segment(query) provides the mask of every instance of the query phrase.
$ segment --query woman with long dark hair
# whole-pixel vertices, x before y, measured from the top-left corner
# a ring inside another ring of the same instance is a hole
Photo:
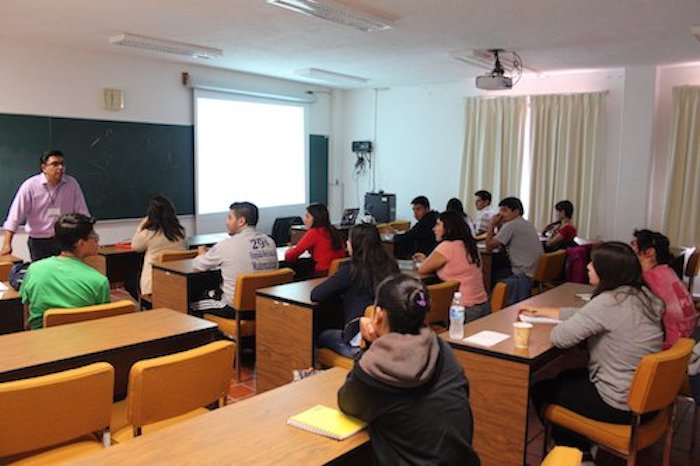
[[[547,405],[555,403],[590,418],[608,423],[629,424],[632,416],[627,403],[632,380],[640,360],[646,355],[662,350],[663,337],[662,320],[663,303],[644,286],[641,267],[635,253],[629,245],[619,242],[608,242],[594,249],[588,271],[590,283],[595,287],[592,299],[581,308],[538,308],[522,310],[524,314],[555,318],[564,320],[551,331],[551,340],[558,348],[570,348],[585,340],[590,355],[587,369],[578,369],[562,372],[554,379],[541,382],[533,387],[533,401],[539,412]],[[591,444],[561,428],[554,428],[553,437],[557,444],[574,446],[587,453]]]
[[[550,252],[578,245],[574,240],[577,234],[577,230],[573,223],[572,219],[574,210],[573,204],[567,200],[559,201],[555,206],[555,211],[556,221],[546,226],[542,233],[545,238],[544,245],[546,252]]]
[[[375,225],[367,224],[358,224],[351,229],[348,243],[351,259],[340,266],[337,272],[312,290],[311,299],[317,302],[323,302],[340,296],[343,303],[343,315],[344,329],[329,329],[322,332],[317,339],[317,346],[330,348],[339,353],[351,357],[359,350],[359,318],[363,315],[365,308],[374,301],[376,285],[389,275],[398,272],[398,266],[394,258],[390,257],[383,248],[379,233]]]
[[[308,250],[315,263],[315,272],[320,273],[326,273],[330,267],[331,262],[335,259],[345,257],[346,253],[342,240],[337,230],[331,225],[328,211],[325,205],[318,203],[308,205],[304,219],[304,225],[308,229],[297,245],[288,249],[285,255],[285,260],[289,262],[296,261],[301,254]]]
[[[452,211],[456,212],[461,215],[464,220],[469,228],[473,236],[475,236],[475,227],[474,223],[464,209],[463,203],[459,199],[455,198],[451,198],[448,202],[445,209],[447,211]]]
[[[465,307],[465,321],[469,322],[490,313],[490,306],[484,284],[480,257],[475,240],[469,228],[460,214],[455,211],[445,211],[439,215],[434,230],[438,245],[430,255],[417,254],[415,258],[423,263],[418,267],[418,273],[430,273],[435,272],[442,281],[452,280],[459,280],[462,303]]]
[[[145,253],[140,282],[140,293],[143,295],[152,293],[152,263],[158,254],[166,250],[185,249],[185,230],[178,220],[173,204],[169,199],[161,195],[157,195],[150,200],[146,216],[139,225],[131,241],[131,246],[133,250]]]

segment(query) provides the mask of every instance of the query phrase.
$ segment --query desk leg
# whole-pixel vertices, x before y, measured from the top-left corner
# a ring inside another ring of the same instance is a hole
[[[259,296],[256,299],[256,356],[257,392],[260,393],[288,383],[292,381],[292,370],[297,369],[307,368],[313,365],[313,309],[307,308]]]
[[[485,289],[489,294],[491,293],[492,277],[492,254],[481,254],[482,268],[482,272]]]
[[[184,313],[188,313],[189,308],[188,297],[188,284],[186,276],[172,273],[159,269],[153,268],[152,303],[153,309],[157,308],[166,307]]]
[[[466,351],[454,350],[455,355],[463,368],[468,379],[470,388],[470,403],[474,420],[474,430],[473,445],[480,457],[482,466],[498,466],[515,465],[519,466],[525,464],[530,369],[528,365],[495,358],[490,356]]]

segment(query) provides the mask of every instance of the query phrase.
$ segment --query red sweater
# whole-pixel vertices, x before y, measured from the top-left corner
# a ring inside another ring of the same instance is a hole
[[[327,228],[321,227],[308,229],[297,245],[288,249],[285,255],[285,260],[291,262],[297,260],[302,253],[308,250],[312,258],[315,262],[315,271],[320,272],[326,271],[330,268],[330,264],[334,259],[346,257],[346,252],[343,244],[340,249],[334,250],[332,247],[331,235]]]

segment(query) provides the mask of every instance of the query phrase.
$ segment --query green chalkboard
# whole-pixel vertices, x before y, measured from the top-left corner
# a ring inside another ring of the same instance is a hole
[[[77,179],[82,188],[92,215],[100,219],[138,218],[144,215],[150,197],[161,193],[173,201],[179,214],[194,214],[194,144],[193,127],[188,125],[171,125],[18,115],[0,115],[0,216],[4,217],[19,185],[27,178],[39,172],[39,155],[47,149],[60,149],[65,155],[67,173]]]

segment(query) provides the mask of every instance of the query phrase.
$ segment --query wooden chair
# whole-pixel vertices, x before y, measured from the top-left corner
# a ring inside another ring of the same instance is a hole
[[[549,452],[540,466],[580,466],[582,461],[583,453],[579,449],[570,447],[556,446]]]
[[[295,272],[290,268],[283,268],[278,270],[241,274],[237,277],[234,298],[233,307],[235,314],[235,318],[228,318],[206,313],[203,318],[217,324],[222,332],[237,343],[236,348],[236,381],[240,382],[240,363],[241,351],[240,339],[255,336],[255,317],[256,291],[259,289],[292,282]]]
[[[684,272],[685,277],[688,279],[688,289],[692,297],[693,294],[694,280],[699,271],[700,265],[700,252],[697,247],[691,254],[687,262]]]
[[[190,259],[194,258],[198,255],[198,251],[195,248],[191,250],[169,250],[163,251],[157,255],[157,262],[168,262],[178,260]]]
[[[389,222],[389,226],[395,230],[400,231],[408,231],[410,228],[410,221],[401,220],[397,221]]]
[[[67,460],[109,445],[109,427],[114,385],[114,369],[109,363],[102,362],[43,376],[8,382],[0,384],[0,465],[22,460],[30,464],[51,464]]]
[[[490,301],[491,313],[499,311],[504,307],[507,295],[507,284],[504,282],[498,282],[493,288],[491,292],[491,297]]]
[[[613,424],[590,419],[558,405],[547,405],[544,410],[545,424],[545,454],[549,439],[552,423],[584,436],[594,443],[616,455],[627,459],[627,466],[634,466],[637,451],[650,446],[665,434],[663,465],[669,466],[675,405],[675,401],[685,377],[690,354],[695,343],[692,339],[679,339],[672,348],[658,353],[647,355],[640,361],[633,379],[628,398],[628,404],[633,416],[630,425]],[[653,419],[643,424],[639,420],[644,413],[660,411]]]
[[[139,361],[132,366],[129,373],[128,391],[126,400],[115,404],[112,416],[113,440],[118,444],[148,432],[158,430],[178,422],[209,411],[206,406],[217,403],[219,407],[224,406],[227,394],[229,390],[236,344],[229,341],[220,340],[189,350],[169,355]]]
[[[564,267],[566,260],[566,249],[544,254],[540,257],[537,267],[533,276],[533,287],[532,294],[537,294],[541,292],[546,288],[552,287],[554,283],[561,281],[564,271]]]
[[[136,306],[134,302],[130,300],[121,300],[110,303],[74,308],[52,308],[47,310],[43,316],[43,328],[80,322],[131,313],[136,310]]]
[[[3,261],[1,262],[0,263],[0,282],[5,281],[5,282],[9,280],[9,275],[13,265],[14,265],[12,262],[8,261]]]
[[[322,368],[341,367],[351,371],[354,363],[354,359],[342,355],[329,348],[316,348],[316,364]],[[364,314],[365,317],[371,317],[375,305],[373,304],[366,307]]]
[[[430,311],[426,316],[425,323],[433,328],[437,333],[446,330],[449,323],[449,311],[454,293],[459,290],[460,283],[455,280],[450,280],[427,286],[428,296],[430,303]]]
[[[342,264],[350,260],[352,258],[348,257],[344,257],[346,258],[342,258],[334,259],[331,263],[328,272],[328,276],[334,275],[338,270]]]

